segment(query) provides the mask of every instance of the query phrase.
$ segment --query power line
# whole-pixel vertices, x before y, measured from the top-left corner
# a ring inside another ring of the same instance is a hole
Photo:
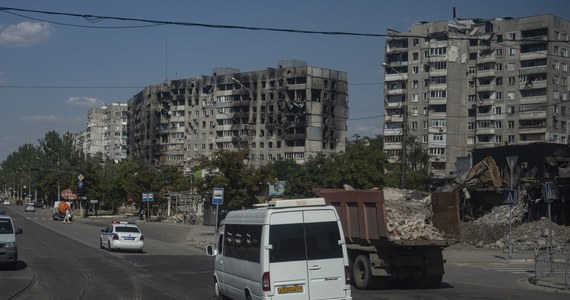
[[[219,29],[235,29],[257,31],[285,32],[290,33],[315,34],[328,35],[362,36],[367,37],[385,37],[389,35],[385,34],[367,33],[336,31],[319,31],[281,28],[263,27],[245,26],[235,25],[213,24],[190,22],[157,20],[137,18],[133,18],[109,16],[104,16],[85,14],[68,13],[60,12],[24,9],[5,7],[0,7],[0,10],[6,12],[12,11],[32,13],[51,15],[83,18],[89,22],[105,20],[127,21],[131,21],[154,24],[155,25],[173,25],[195,27],[201,27]]]
[[[147,87],[140,86],[60,86],[56,85],[52,86],[44,85],[1,85],[0,83],[0,88],[27,89],[136,89],[143,89]]]
[[[162,24],[139,25],[137,26],[92,26],[65,23],[58,22],[27,16],[20,14],[4,10],[4,12],[10,14],[29,19],[48,23],[58,25],[72,27],[86,28],[107,29],[127,29],[142,28],[158,26],[162,26]]]

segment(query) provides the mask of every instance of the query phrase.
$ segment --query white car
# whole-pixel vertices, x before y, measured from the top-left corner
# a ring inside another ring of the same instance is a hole
[[[29,204],[25,207],[24,211],[27,212],[35,212],[35,208],[34,205],[29,205]]]
[[[10,201],[6,199],[6,200],[3,201],[3,205],[9,205],[12,203]]]
[[[114,221],[104,229],[101,230],[100,241],[100,248],[110,251],[117,250],[132,250],[140,252],[143,252],[144,242],[144,237],[140,229],[136,226],[134,222],[124,222]]]

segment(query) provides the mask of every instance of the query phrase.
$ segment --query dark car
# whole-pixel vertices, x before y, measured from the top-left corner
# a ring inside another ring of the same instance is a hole
[[[42,208],[44,204],[42,200],[37,200],[34,204],[35,207],[38,208]]]
[[[23,201],[22,200],[18,200],[14,203],[17,205],[23,205]]]

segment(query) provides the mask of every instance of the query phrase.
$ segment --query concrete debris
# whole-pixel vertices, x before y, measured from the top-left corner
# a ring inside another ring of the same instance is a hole
[[[443,240],[444,238],[440,232],[432,226],[426,223],[425,219],[425,215],[419,214],[404,214],[394,208],[386,207],[386,211],[387,227],[390,238],[394,240]]]
[[[416,191],[393,188],[384,188],[388,229],[391,238],[396,240],[419,239],[443,239],[442,234],[431,225],[432,214],[431,209],[431,198],[429,194]],[[556,247],[564,247],[570,250],[570,226],[564,226],[558,225],[544,218],[538,221],[527,222],[527,207],[523,204],[512,205],[511,224],[511,241],[513,249],[533,249],[548,246],[550,242],[550,228],[552,228],[552,244]],[[497,205],[478,219],[461,223],[461,242],[483,248],[495,248],[504,249],[508,247],[509,219],[510,205]]]
[[[386,211],[387,227],[391,239],[396,240],[444,240],[443,235],[434,227],[430,223],[432,214],[429,205],[431,203],[429,194],[408,190],[403,190],[392,188],[384,188],[384,194]]]
[[[514,206],[506,205],[499,205],[494,207],[491,211],[479,218],[473,221],[477,225],[485,224],[492,225],[509,225],[509,211],[512,206],[512,213],[511,215],[512,223],[519,223],[523,221],[525,216],[526,210],[525,206],[521,205],[512,205]]]
[[[519,250],[530,250],[543,247],[550,245],[550,228],[552,228],[552,245],[555,247],[561,247],[570,248],[570,227],[558,225],[544,218],[538,221],[526,222],[526,207],[523,205],[517,205],[513,207],[511,229],[511,248]],[[508,248],[509,238],[509,206],[505,205],[501,205],[496,207],[478,219],[461,224],[462,239],[463,243],[474,245],[483,248]]]

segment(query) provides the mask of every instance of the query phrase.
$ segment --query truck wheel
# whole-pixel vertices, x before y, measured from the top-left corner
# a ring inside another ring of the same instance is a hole
[[[370,261],[367,255],[358,255],[354,261],[351,272],[354,285],[357,289],[368,289],[373,283],[370,265]]]

